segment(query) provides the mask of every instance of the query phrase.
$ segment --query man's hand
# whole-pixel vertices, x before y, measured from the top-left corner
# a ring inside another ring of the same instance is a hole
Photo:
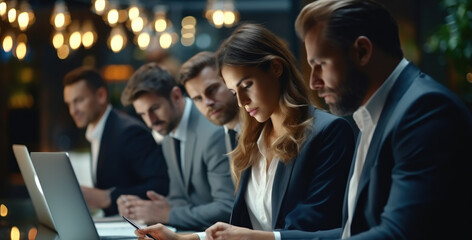
[[[120,214],[127,217],[131,219],[140,220],[144,221],[147,224],[163,223],[167,223],[169,219],[170,211],[171,206],[170,205],[165,197],[156,193],[153,191],[148,191],[147,195],[150,200],[143,200],[136,196],[130,195],[124,195],[120,196],[117,200],[118,208]]]
[[[109,207],[111,203],[110,191],[108,190],[104,190],[96,188],[81,186],[81,189],[88,206],[91,210],[96,209],[100,209],[98,208],[104,209]]]

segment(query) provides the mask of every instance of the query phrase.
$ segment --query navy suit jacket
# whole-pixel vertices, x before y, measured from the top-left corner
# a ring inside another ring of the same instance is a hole
[[[287,164],[279,162],[277,168],[272,191],[272,229],[295,229],[311,231],[341,227],[342,203],[349,169],[353,154],[355,141],[352,128],[346,120],[317,109],[311,108],[314,118],[313,126],[301,148],[299,154]],[[251,167],[242,173],[241,183],[237,195],[232,213],[231,223],[238,226],[252,228],[245,199],[245,195],[249,178],[251,174]]]
[[[470,185],[470,176],[472,176],[470,151],[472,140],[472,117],[470,112],[454,94],[430,77],[421,72],[411,62],[401,73],[388,96],[372,139],[366,158],[359,185],[351,230],[352,239],[463,239],[470,235],[470,227],[472,223],[472,189]],[[282,239],[340,239],[342,230],[340,228],[329,231],[321,231],[313,233],[301,232],[282,232]],[[343,223],[347,218],[347,200],[344,200]]]
[[[116,200],[121,194],[127,194],[136,195],[142,198],[146,198],[146,190],[153,190],[165,196],[169,190],[169,180],[165,160],[162,151],[161,146],[156,143],[147,127],[140,121],[128,115],[112,110],[107,118],[102,136],[98,155],[97,170],[97,177],[96,188],[105,189],[115,188],[111,193],[111,206],[104,211],[106,215],[118,214]]]

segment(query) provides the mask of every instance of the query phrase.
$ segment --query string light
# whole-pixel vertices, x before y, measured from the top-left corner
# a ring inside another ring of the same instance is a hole
[[[50,20],[52,25],[53,25],[56,30],[62,30],[64,29],[70,24],[71,20],[70,14],[64,1],[56,1]]]

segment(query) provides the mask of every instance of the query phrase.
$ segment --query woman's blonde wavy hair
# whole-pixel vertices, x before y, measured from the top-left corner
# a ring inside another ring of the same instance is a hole
[[[216,54],[219,75],[221,76],[221,67],[225,65],[230,66],[255,66],[264,71],[269,71],[272,60],[279,60],[283,66],[283,72],[279,79],[273,79],[280,82],[280,90],[279,107],[284,116],[283,127],[285,132],[283,136],[278,137],[269,148],[274,150],[274,157],[280,158],[286,164],[299,153],[300,148],[306,137],[307,130],[311,126],[313,117],[310,113],[310,93],[295,63],[295,59],[284,42],[263,26],[256,24],[244,24],[237,28],[221,45]],[[259,123],[245,111],[239,111],[241,128],[238,146],[230,153],[231,161],[231,169],[237,188],[239,187],[242,172],[252,166],[260,157],[257,141],[264,128],[269,130],[273,127],[271,121]],[[261,136],[268,140],[268,136]]]

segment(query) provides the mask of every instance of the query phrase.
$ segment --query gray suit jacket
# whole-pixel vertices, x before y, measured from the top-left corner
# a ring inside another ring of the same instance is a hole
[[[234,200],[234,185],[231,177],[228,158],[226,155],[225,136],[224,129],[213,124],[206,119],[196,108],[193,104],[190,113],[188,122],[187,137],[185,148],[185,154],[183,178],[181,177],[179,167],[174,156],[173,140],[170,136],[166,136],[162,143],[164,155],[168,166],[168,170],[170,181],[170,185],[168,198],[172,207],[168,224],[176,227],[180,229],[199,230],[203,230],[218,221],[229,222],[231,211]]]

